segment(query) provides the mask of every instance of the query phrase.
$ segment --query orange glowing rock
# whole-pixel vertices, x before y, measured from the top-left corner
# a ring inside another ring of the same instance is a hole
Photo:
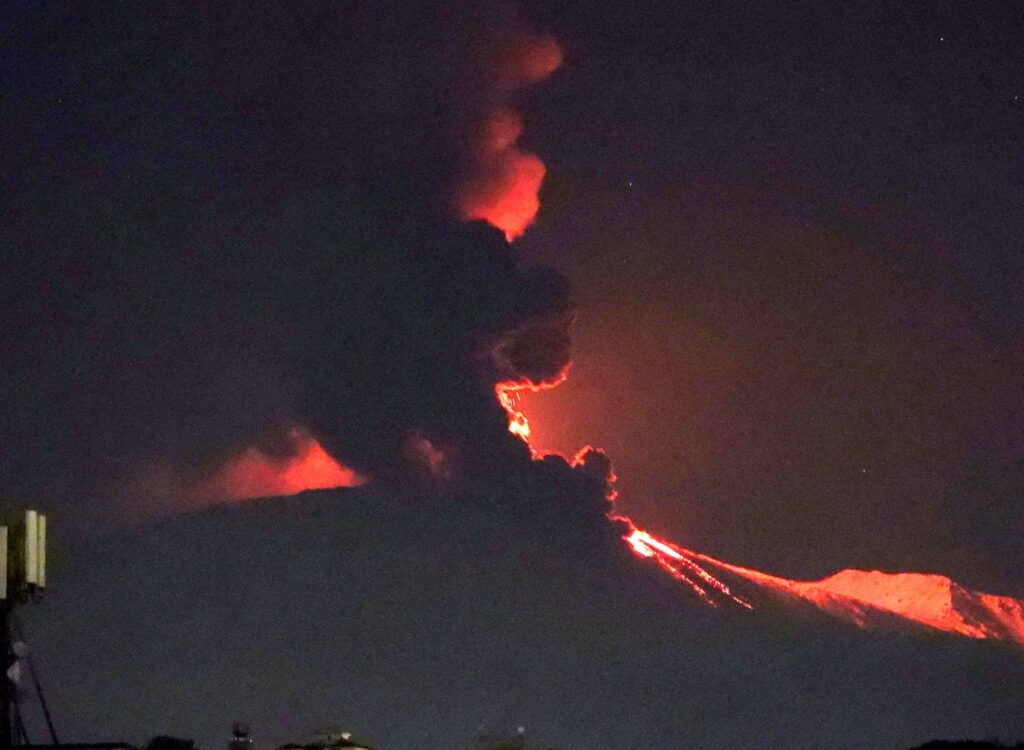
[[[531,433],[529,423],[525,416],[519,409],[519,397],[517,391],[524,387],[511,384],[503,383],[496,386],[496,394],[509,419],[508,431],[519,437],[525,442],[529,443]]]

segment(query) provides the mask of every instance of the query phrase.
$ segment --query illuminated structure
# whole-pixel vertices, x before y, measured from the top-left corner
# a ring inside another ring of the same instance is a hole
[[[253,746],[253,741],[250,735],[250,730],[248,725],[240,722],[235,722],[232,728],[232,737],[227,746],[228,750],[252,750]]]
[[[282,746],[276,750],[372,750],[374,749],[353,739],[351,733],[333,728],[324,728],[316,731],[313,738],[308,743],[290,743]]]

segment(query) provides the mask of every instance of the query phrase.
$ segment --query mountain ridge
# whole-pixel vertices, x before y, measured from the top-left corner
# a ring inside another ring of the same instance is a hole
[[[691,552],[696,558],[718,570],[730,573],[785,600],[794,599],[807,603],[828,614],[866,629],[893,627],[893,619],[922,627],[975,639],[990,639],[1008,642],[1024,649],[1024,601],[1012,597],[975,591],[961,585],[944,575],[920,573],[892,573],[876,570],[845,569],[818,581],[791,580],[725,562],[701,553]]]
[[[461,747],[482,722],[506,721],[555,747],[634,746],[662,750],[688,746],[711,750],[745,747],[912,747],[937,736],[1024,736],[1024,696],[1018,652],[965,638],[923,638],[904,632],[864,632],[825,617],[801,617],[786,609],[707,607],[657,567],[638,560],[618,538],[566,537],[561,526],[496,506],[489,495],[459,496],[368,486],[211,507],[54,549],[53,577],[42,606],[25,607],[21,617],[62,735],[142,741],[156,733],[193,737],[203,747],[217,747],[233,721],[247,721],[261,742],[281,744],[317,726],[335,722],[385,748]]]

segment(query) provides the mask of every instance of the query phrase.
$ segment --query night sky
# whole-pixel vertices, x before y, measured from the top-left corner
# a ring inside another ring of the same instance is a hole
[[[726,560],[795,578],[821,578],[845,567],[939,573],[983,591],[1024,597],[1024,143],[1024,10],[1014,4],[685,4],[228,2],[135,4],[5,2],[0,10],[0,436],[0,495],[49,512],[55,543],[51,598],[30,615],[59,712],[82,741],[186,733],[211,744],[239,717],[276,742],[342,720],[388,747],[454,746],[469,739],[481,722],[540,725],[539,741],[566,748],[616,742],[644,747],[895,747],[945,734],[1024,735],[1019,653],[986,644],[872,635],[781,618],[754,621],[702,608],[626,554],[606,516],[612,463],[620,509],[652,531]],[[296,426],[367,482],[360,489],[206,508],[203,480],[248,449],[284,461],[296,453]],[[548,167],[535,224],[510,246],[495,228],[462,221],[466,193],[487,193],[495,179],[492,122],[513,109],[523,118],[520,145]],[[493,394],[497,382],[553,383],[569,368],[564,384],[522,398],[536,447],[572,455],[585,444],[600,447],[582,464],[533,459]]]
[[[618,467],[623,505],[651,525],[721,554],[797,576],[817,576],[848,566],[939,571],[979,585],[1022,594],[1024,550],[1022,368],[1022,131],[1024,115],[1021,14],[1012,4],[851,4],[805,9],[735,3],[706,7],[656,4],[532,14],[568,49],[565,68],[539,90],[532,136],[551,169],[539,227],[522,240],[524,253],[567,270],[580,301],[572,378],[531,404],[538,441],[565,450],[588,440],[607,449]]]

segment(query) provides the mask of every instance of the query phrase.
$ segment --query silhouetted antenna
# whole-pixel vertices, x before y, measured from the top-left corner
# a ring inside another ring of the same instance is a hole
[[[22,644],[16,649],[11,637],[11,628],[14,609],[18,604],[40,600],[46,585],[46,516],[33,510],[27,510],[18,514],[5,526],[0,526],[0,653],[2,657],[3,674],[0,678],[0,750],[9,750],[17,744],[29,744],[17,702],[17,688],[21,674],[21,657],[27,654]],[[48,710],[44,708],[51,734],[56,742]],[[30,666],[40,695],[34,669]]]

